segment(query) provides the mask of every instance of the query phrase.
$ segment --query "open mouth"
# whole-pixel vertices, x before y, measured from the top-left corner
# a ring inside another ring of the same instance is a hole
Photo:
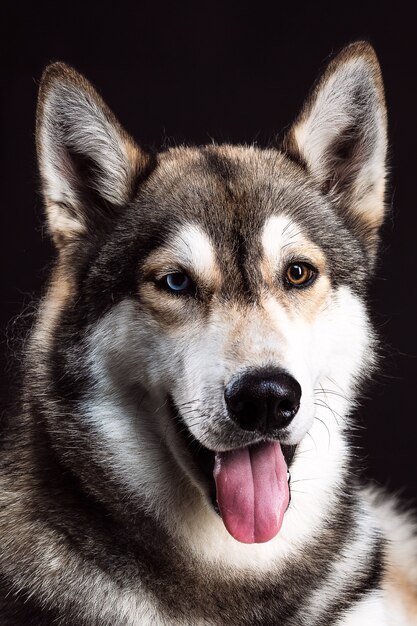
[[[290,499],[290,479],[289,468],[294,457],[296,446],[283,445],[278,441],[259,441],[253,444],[224,452],[215,452],[203,446],[190,432],[171,398],[168,399],[178,434],[183,441],[192,459],[199,478],[208,489],[208,493],[215,511],[220,515],[227,530],[237,540],[244,543],[262,543],[271,540],[280,530]]]

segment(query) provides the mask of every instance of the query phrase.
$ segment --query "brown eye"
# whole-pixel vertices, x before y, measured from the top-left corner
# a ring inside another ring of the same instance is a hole
[[[306,263],[302,262],[294,262],[287,267],[285,278],[288,286],[303,287],[309,285],[315,278],[317,274],[313,267]]]

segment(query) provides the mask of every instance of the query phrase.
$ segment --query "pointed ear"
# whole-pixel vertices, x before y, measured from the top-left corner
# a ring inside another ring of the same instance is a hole
[[[324,193],[328,195],[347,221],[356,228],[364,239],[371,257],[375,254],[379,227],[383,221],[385,206],[385,190],[387,135],[386,111],[383,86],[379,64],[372,46],[366,42],[357,42],[346,47],[330,63],[316,85],[297,119],[284,140],[283,147],[288,156],[304,167]]]
[[[41,81],[37,114],[37,151],[49,228],[55,243],[60,247],[73,240],[98,231],[133,197],[139,181],[151,168],[151,157],[138,148],[88,81],[71,68],[61,63],[54,63],[46,68]]]

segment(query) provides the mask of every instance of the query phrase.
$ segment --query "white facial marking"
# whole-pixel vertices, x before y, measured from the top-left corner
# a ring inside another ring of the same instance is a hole
[[[202,228],[194,224],[187,224],[180,232],[175,235],[169,245],[170,250],[172,250],[174,256],[187,267],[193,268],[196,273],[204,277],[212,275],[216,268],[215,251],[208,235],[204,232]]]
[[[265,222],[261,238],[265,258],[271,263],[272,267],[277,266],[281,258],[286,246],[295,243],[299,229],[295,223],[289,218],[283,215],[273,215]]]

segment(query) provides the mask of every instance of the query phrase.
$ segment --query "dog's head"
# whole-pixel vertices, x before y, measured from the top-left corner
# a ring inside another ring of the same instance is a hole
[[[177,147],[156,155],[138,148],[87,81],[67,66],[54,63],[43,75],[39,101],[37,143],[49,228],[58,249],[57,266],[38,329],[36,349],[41,353],[42,376],[48,380],[55,441],[69,459],[68,437],[74,438],[74,422],[90,430],[96,457],[111,458],[119,480],[152,501],[152,481],[156,481],[161,450],[171,459],[173,467],[215,500],[232,536],[246,543],[268,541],[279,531],[289,498],[287,470],[295,451],[326,407],[336,422],[343,422],[353,403],[358,380],[368,371],[372,360],[372,338],[362,297],[373,271],[379,228],[383,219],[386,146],[386,118],[382,83],[376,55],[367,43],[357,43],[343,50],[329,65],[279,148],[266,150],[239,146]],[[56,413],[66,415],[57,429]]]

